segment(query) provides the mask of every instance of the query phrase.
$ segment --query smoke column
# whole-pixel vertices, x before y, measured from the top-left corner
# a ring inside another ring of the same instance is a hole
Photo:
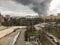
[[[14,0],[15,2],[20,3],[24,5],[26,5],[30,7],[32,9],[34,9],[32,10],[36,12],[40,15],[47,15],[47,11],[49,8],[49,7],[51,0]]]

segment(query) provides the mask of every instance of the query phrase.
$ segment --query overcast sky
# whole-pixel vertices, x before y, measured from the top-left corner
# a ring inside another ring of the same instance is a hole
[[[0,12],[5,15],[5,14],[16,15],[39,15],[33,11],[33,10],[26,6],[19,4],[16,3],[10,0],[0,0]],[[49,14],[54,13],[54,14],[58,12],[60,12],[60,0],[52,0],[51,5],[50,3]]]
[[[60,13],[60,0],[52,0],[52,1],[49,8],[49,13],[51,14],[55,14]]]

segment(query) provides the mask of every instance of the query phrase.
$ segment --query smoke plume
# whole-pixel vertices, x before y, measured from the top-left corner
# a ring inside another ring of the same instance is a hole
[[[34,9],[32,10],[36,12],[40,15],[47,15],[47,10],[49,9],[49,5],[51,1],[52,0],[13,0],[17,2],[17,3],[21,3],[21,4],[29,6],[31,9]]]

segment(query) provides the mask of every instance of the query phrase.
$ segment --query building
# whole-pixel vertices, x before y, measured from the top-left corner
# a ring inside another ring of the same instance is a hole
[[[4,17],[0,14],[0,26],[1,24],[2,23],[4,22]]]
[[[54,19],[52,20],[56,19],[60,19],[60,16],[41,16],[41,18],[46,19]]]
[[[10,15],[6,15],[5,17],[7,21],[10,21]]]

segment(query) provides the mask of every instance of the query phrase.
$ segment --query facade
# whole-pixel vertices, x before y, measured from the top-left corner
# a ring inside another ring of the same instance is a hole
[[[56,19],[60,19],[60,16],[43,16],[40,18],[47,19],[54,19],[52,20]]]
[[[4,22],[4,17],[0,14],[0,26],[1,24],[2,23]]]

